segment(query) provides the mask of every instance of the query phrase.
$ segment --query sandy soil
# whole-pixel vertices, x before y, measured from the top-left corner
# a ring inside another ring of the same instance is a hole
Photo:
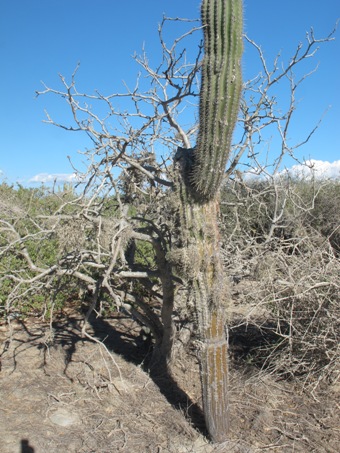
[[[179,355],[171,377],[165,376],[161,379],[152,379],[142,366],[149,346],[143,342],[138,325],[120,315],[105,320],[93,318],[89,332],[97,340],[104,340],[105,346],[80,336],[81,315],[73,312],[62,314],[53,325],[53,334],[47,324],[34,319],[13,323],[10,331],[8,325],[0,325],[0,348],[1,360],[0,383],[0,452],[5,453],[98,453],[125,452],[176,453],[195,452],[200,453],[221,452],[338,452],[340,443],[339,388],[329,388],[314,399],[300,391],[292,383],[275,381],[273,377],[243,365],[231,364],[230,388],[231,420],[230,441],[222,445],[212,445],[206,437],[200,406],[200,387],[197,361],[190,348]]]

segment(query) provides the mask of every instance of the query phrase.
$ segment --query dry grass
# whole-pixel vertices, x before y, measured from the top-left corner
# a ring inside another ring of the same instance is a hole
[[[285,240],[274,240],[265,245],[249,241],[247,247],[234,247],[226,252],[226,258],[229,269],[238,269],[238,274],[232,283],[233,313],[231,320],[231,338],[239,349],[237,355],[278,378],[298,380],[304,389],[314,393],[319,386],[335,385],[339,381],[340,325],[340,287],[339,282],[340,262],[329,242],[314,231],[313,235],[307,234]]]

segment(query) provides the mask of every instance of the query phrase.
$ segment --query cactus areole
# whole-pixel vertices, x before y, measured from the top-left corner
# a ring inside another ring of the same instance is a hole
[[[228,425],[228,363],[227,340],[225,329],[227,317],[229,295],[220,252],[220,239],[218,225],[218,195],[230,150],[232,136],[238,114],[242,82],[240,64],[243,49],[242,38],[242,0],[203,0],[201,12],[204,35],[204,47],[205,51],[202,67],[202,76],[199,111],[199,129],[196,147],[191,149],[178,148],[174,159],[179,165],[179,179],[180,217],[182,240],[182,256],[179,271],[184,279],[188,282],[195,308],[195,315],[200,347],[199,351],[204,414],[207,428],[211,438],[215,442],[227,441]]]

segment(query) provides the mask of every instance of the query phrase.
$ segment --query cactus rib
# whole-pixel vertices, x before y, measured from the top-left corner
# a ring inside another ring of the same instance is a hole
[[[242,80],[240,64],[243,49],[242,40],[242,0],[203,0],[201,12],[204,30],[205,54],[202,69],[202,78],[199,119],[200,123],[197,145],[195,151],[195,164],[191,176],[192,184],[203,199],[208,200],[214,197],[221,183],[229,154],[232,135],[236,122],[242,85]]]

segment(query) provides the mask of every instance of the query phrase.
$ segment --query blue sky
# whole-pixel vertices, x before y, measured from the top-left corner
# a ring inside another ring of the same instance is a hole
[[[27,185],[37,174],[67,174],[72,172],[67,155],[77,160],[77,151],[83,149],[86,144],[78,134],[72,134],[43,123],[45,109],[58,120],[67,119],[66,111],[59,101],[51,96],[35,97],[35,91],[42,88],[41,81],[52,87],[59,87],[58,72],[69,78],[79,61],[81,65],[77,77],[79,89],[90,93],[97,89],[107,94],[124,90],[122,81],[133,84],[138,69],[131,57],[135,51],[139,53],[144,42],[151,59],[156,63],[159,52],[157,37],[157,26],[163,16],[198,18],[200,1],[196,0],[89,0],[0,0],[0,58],[2,69],[0,73],[1,98],[0,105],[0,169],[2,177],[9,182],[20,182]],[[313,26],[316,37],[325,37],[332,29],[340,15],[340,0],[325,0],[321,3],[315,0],[245,0],[245,32],[260,45],[269,61],[280,49],[284,58],[294,53],[297,44],[304,39],[306,32]],[[340,159],[340,28],[334,42],[322,46],[313,63],[320,63],[317,73],[307,80],[299,94],[301,98],[297,123],[292,131],[297,139],[313,128],[326,109],[331,106],[317,133],[301,151],[300,157],[332,162]],[[256,75],[254,57],[251,52],[246,50],[243,60],[244,79]]]

